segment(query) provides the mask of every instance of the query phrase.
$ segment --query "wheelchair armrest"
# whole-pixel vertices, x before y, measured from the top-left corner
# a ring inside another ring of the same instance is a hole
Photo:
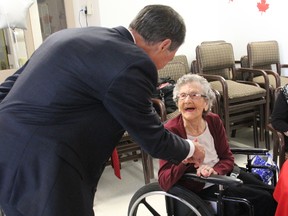
[[[238,179],[234,177],[222,175],[217,175],[213,174],[208,177],[199,176],[198,177],[196,173],[185,173],[183,177],[187,179],[192,179],[196,181],[207,183],[211,183],[219,185],[228,186],[237,186],[243,183],[242,180]]]
[[[244,148],[238,148],[234,147],[230,149],[233,154],[238,154],[253,155],[264,155],[268,152],[270,151],[268,149],[254,148],[249,148],[251,147],[247,148],[243,147]]]

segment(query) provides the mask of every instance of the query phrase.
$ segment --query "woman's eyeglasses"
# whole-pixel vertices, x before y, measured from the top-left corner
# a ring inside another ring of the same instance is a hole
[[[198,100],[203,97],[204,98],[208,97],[205,95],[199,94],[201,93],[182,93],[178,95],[178,99],[181,100],[185,100],[189,95],[190,99],[194,100]]]

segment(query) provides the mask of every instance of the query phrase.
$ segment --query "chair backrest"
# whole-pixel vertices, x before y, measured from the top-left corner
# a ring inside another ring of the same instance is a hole
[[[173,58],[172,62],[181,62],[183,63],[185,67],[186,73],[189,73],[190,71],[188,63],[187,56],[185,55],[177,55]]]
[[[241,68],[249,68],[248,56],[246,54],[245,56],[241,56],[240,60]]]
[[[273,65],[276,65],[277,72],[280,74],[281,72],[280,58],[278,42],[274,40],[269,40],[271,41],[262,41],[252,42],[248,43],[247,48],[248,60],[248,64],[250,68],[259,69],[264,69],[271,70]]]
[[[177,55],[179,56],[175,56],[172,61],[171,61],[162,69],[158,70],[159,78],[165,78],[169,77],[174,80],[176,81],[181,77],[186,74],[190,72],[188,64],[187,57],[184,55]]]
[[[224,40],[217,40],[213,41],[205,41],[201,42],[202,46],[204,44],[209,44],[222,43],[226,43],[226,41]]]
[[[193,60],[191,63],[191,72],[195,74],[198,73],[199,73],[198,68],[198,64],[196,60]],[[209,44],[213,43],[211,44],[220,43],[224,43],[227,41],[223,40],[217,40],[213,41],[205,41],[201,42],[201,45],[205,44]]]
[[[204,74],[208,74],[219,75],[226,79],[231,79],[235,76],[230,72],[235,73],[235,62],[234,53],[233,49],[232,44],[224,42],[222,43],[205,43],[197,46],[196,49],[196,57],[198,68],[198,72]]]

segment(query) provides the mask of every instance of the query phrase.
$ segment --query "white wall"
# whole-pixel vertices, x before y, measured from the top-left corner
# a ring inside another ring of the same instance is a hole
[[[211,20],[219,19],[217,13],[215,17],[208,19],[203,19],[203,14],[199,8],[205,8],[207,5],[207,0],[203,1],[204,0],[184,0],[178,1],[174,0],[160,0],[156,1],[150,0],[124,0],[117,2],[117,4],[115,0],[99,0],[99,4],[101,21],[101,25],[111,27],[119,25],[123,25],[127,27],[132,19],[136,16],[137,12],[142,9],[145,5],[150,4],[165,4],[171,6],[182,15],[185,21],[187,27],[187,31],[185,43],[179,48],[178,54],[186,54],[190,62],[195,55],[195,48],[197,44],[204,40],[212,40],[211,33],[212,31],[215,39],[219,39],[218,37],[219,31],[215,25],[210,25]],[[212,11],[217,9],[219,7],[216,0],[210,0],[211,3],[209,7],[206,8],[205,14],[216,14]],[[209,28],[205,27],[206,28],[200,27],[200,21],[202,26],[210,26]],[[195,29],[200,28],[196,33]],[[114,4],[113,9],[111,7],[112,4]],[[195,4],[197,7],[192,6]]]
[[[76,27],[86,26],[86,18],[84,13],[79,11],[85,6],[90,5],[92,9],[92,14],[87,15],[87,20],[88,26],[99,26],[101,25],[100,20],[101,20],[99,11],[98,0],[73,0],[73,4],[74,12],[75,23]],[[114,0],[116,1],[118,0]]]
[[[268,10],[262,13],[258,11],[257,4],[260,0],[177,0],[92,0],[96,8],[94,14],[89,16],[90,21],[89,25],[99,25],[107,27],[114,27],[119,25],[128,26],[130,22],[141,8],[148,4],[165,4],[171,6],[182,15],[186,23],[187,31],[185,42],[179,50],[177,54],[186,54],[190,62],[195,56],[195,47],[204,40],[225,40],[233,44],[235,56],[235,59],[240,59],[241,56],[246,55],[246,49],[247,43],[251,41],[268,40],[278,40],[280,47],[281,63],[288,63],[288,27],[279,24],[285,22],[285,12],[288,5],[287,0],[280,0],[276,1],[268,0],[265,3],[270,4]],[[85,0],[77,0],[81,4]]]

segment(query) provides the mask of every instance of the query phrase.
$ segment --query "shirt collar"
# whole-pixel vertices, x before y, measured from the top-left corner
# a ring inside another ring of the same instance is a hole
[[[134,43],[135,45],[136,43],[136,41],[134,35],[133,35],[131,30],[129,29],[127,29],[131,35],[133,39]]]

